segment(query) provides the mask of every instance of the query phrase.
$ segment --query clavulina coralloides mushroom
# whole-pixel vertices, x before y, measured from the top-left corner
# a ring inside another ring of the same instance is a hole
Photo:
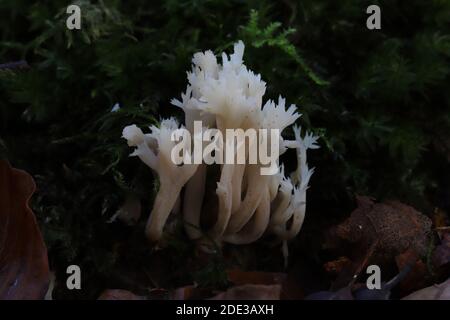
[[[186,128],[190,133],[194,133],[194,121],[201,121],[203,127],[216,129],[224,137],[226,129],[243,130],[276,129],[279,134],[276,138],[268,137],[264,140],[259,136],[241,144],[229,154],[224,151],[223,157],[236,160],[238,154],[244,158],[244,163],[220,163],[220,175],[216,190],[218,209],[216,221],[206,229],[200,223],[207,179],[212,179],[207,174],[207,163],[187,164],[179,166],[171,162],[171,151],[175,144],[171,139],[172,131],[181,128],[174,118],[161,121],[160,129],[152,125],[150,134],[145,134],[133,124],[123,129],[123,137],[128,140],[128,144],[137,148],[131,155],[137,156],[158,174],[161,184],[145,231],[150,240],[157,241],[161,238],[164,225],[183,187],[185,187],[181,210],[185,221],[185,229],[189,238],[194,239],[206,238],[237,244],[250,243],[257,240],[266,233],[275,234],[283,243],[283,250],[287,256],[286,243],[297,235],[303,223],[306,206],[306,193],[313,170],[308,168],[306,150],[318,148],[317,137],[307,132],[302,138],[300,128],[294,126],[295,140],[284,140],[280,133],[293,124],[301,115],[294,104],[286,108],[285,99],[280,96],[277,102],[269,100],[263,105],[266,84],[259,75],[252,72],[243,64],[244,44],[240,41],[234,45],[234,52],[230,56],[222,53],[222,64],[218,63],[216,56],[210,51],[195,53],[192,60],[192,70],[187,74],[188,85],[180,100],[174,99],[170,102],[184,111]],[[268,167],[262,163],[247,163],[252,155],[247,147],[251,143],[273,149],[277,148],[278,154],[282,154],[288,149],[296,149],[297,157],[297,169],[288,178],[284,174],[284,169],[278,159]],[[261,169],[269,170],[276,173],[272,175],[263,175]],[[189,144],[193,142],[185,139],[182,143]]]

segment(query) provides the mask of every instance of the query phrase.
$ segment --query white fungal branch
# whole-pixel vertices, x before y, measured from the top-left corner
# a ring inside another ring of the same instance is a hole
[[[244,130],[275,129],[280,133],[275,139],[271,136],[264,139],[259,136],[252,140],[258,147],[265,146],[272,152],[276,147],[279,155],[290,149],[296,149],[297,159],[297,168],[288,178],[284,174],[284,169],[277,158],[271,165],[271,169],[277,169],[278,173],[274,175],[263,175],[260,170],[268,166],[264,163],[249,164],[248,160],[254,156],[249,150],[246,140],[228,155],[223,149],[223,157],[231,156],[233,160],[240,151],[244,156],[244,163],[222,164],[219,178],[216,182],[217,214],[211,213],[210,208],[203,210],[206,181],[214,178],[207,175],[207,163],[175,165],[171,160],[171,154],[176,142],[171,140],[172,132],[181,128],[174,118],[162,120],[160,127],[152,126],[150,134],[145,134],[134,124],[123,129],[123,137],[128,140],[128,145],[136,148],[131,156],[137,156],[154,171],[159,175],[160,187],[145,231],[150,240],[157,241],[161,238],[165,222],[183,188],[185,188],[180,204],[186,232],[190,239],[211,238],[218,242],[227,242],[235,244],[244,244],[256,241],[266,233],[275,234],[283,243],[283,252],[287,255],[287,242],[295,237],[301,229],[304,220],[306,208],[306,194],[313,169],[309,169],[307,161],[307,150],[318,148],[317,137],[307,132],[302,138],[300,128],[294,125],[295,141],[284,140],[281,134],[284,130],[294,124],[300,116],[295,105],[286,106],[286,101],[280,95],[277,102],[270,100],[263,103],[266,85],[259,75],[248,69],[243,63],[244,45],[241,40],[234,45],[234,51],[230,56],[222,52],[220,64],[211,50],[194,54],[192,61],[192,69],[187,75],[188,84],[180,100],[174,99],[170,102],[184,111],[186,128],[191,133],[195,133],[194,121],[202,121],[203,127],[217,129],[222,136],[226,136],[226,129]],[[201,212],[218,217],[206,230],[201,224]],[[183,139],[183,143],[190,149],[191,139]],[[190,153],[182,155],[190,157]]]
[[[163,228],[166,221],[175,204],[183,186],[194,174],[198,165],[193,164],[178,166],[171,160],[171,153],[176,143],[171,138],[172,133],[180,127],[174,118],[170,118],[162,121],[160,127],[150,126],[151,132],[147,137],[156,141],[156,152],[150,148],[141,130],[134,125],[123,128],[123,136],[128,142],[129,146],[136,146],[135,151],[129,156],[138,156],[141,160],[158,174],[160,184],[160,188],[156,197],[154,205],[146,226],[146,235],[152,241],[156,241],[161,237]]]

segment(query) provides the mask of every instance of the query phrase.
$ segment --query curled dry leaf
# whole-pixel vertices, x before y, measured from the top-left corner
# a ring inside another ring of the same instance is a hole
[[[331,228],[326,235],[326,241],[325,246],[331,249],[336,249],[339,253],[348,256],[352,263],[344,265],[336,280],[332,283],[332,289],[336,290],[345,286],[351,281],[355,281],[357,277],[369,262],[380,265],[393,262],[396,257],[408,250],[412,250],[415,254],[422,256],[426,254],[429,243],[429,237],[431,233],[431,220],[410,206],[401,203],[397,201],[387,201],[380,204],[370,197],[356,196],[357,207],[345,221]]]
[[[101,295],[99,296],[98,300],[145,300],[145,297],[141,296],[139,296],[127,290],[117,289],[108,289],[104,291],[103,291]]]
[[[426,252],[428,243],[428,239],[431,229],[431,220],[410,206],[401,203],[397,201],[389,201],[381,203],[375,203],[373,199],[367,197],[357,196],[358,207],[351,214],[349,218],[342,223],[330,230],[330,236],[341,240],[345,240],[350,242],[370,245],[377,241],[379,242],[375,253],[390,260],[408,249],[412,249],[418,254],[423,256]]]
[[[28,202],[35,190],[35,184],[31,176],[24,171],[12,168],[6,161],[0,159],[0,299],[43,299],[47,291],[49,283],[49,268],[46,248],[34,215],[28,204]]]
[[[210,300],[279,300],[281,295],[281,285],[260,285],[249,284],[245,285],[233,287],[224,292],[220,293]]]
[[[432,286],[419,290],[403,298],[403,300],[450,300],[450,278],[448,280],[440,284],[436,284]]]

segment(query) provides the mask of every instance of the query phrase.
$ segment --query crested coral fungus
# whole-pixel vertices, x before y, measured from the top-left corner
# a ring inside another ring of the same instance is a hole
[[[273,234],[283,242],[283,251],[287,257],[287,242],[295,237],[301,229],[305,215],[308,183],[313,172],[307,165],[307,149],[317,149],[317,137],[307,132],[302,138],[299,127],[294,126],[295,140],[285,140],[280,134],[300,117],[295,105],[286,106],[285,100],[280,96],[277,102],[270,100],[263,102],[266,86],[260,75],[252,72],[243,63],[244,44],[240,41],[234,45],[234,54],[222,54],[222,63],[218,62],[216,56],[210,51],[195,54],[192,60],[193,66],[187,77],[188,85],[180,100],[173,99],[172,104],[182,109],[185,115],[185,130],[194,134],[194,138],[183,139],[182,143],[190,150],[190,145],[196,137],[194,131],[196,121],[201,121],[203,127],[216,129],[224,137],[227,130],[256,130],[265,129],[278,130],[279,136],[264,139],[256,138],[258,148],[265,144],[278,153],[276,161],[270,165],[272,174],[264,174],[262,169],[268,169],[265,163],[248,161],[253,156],[243,140],[231,154],[225,154],[225,158],[236,159],[239,152],[245,162],[221,163],[216,189],[217,211],[213,222],[206,227],[201,223],[202,214],[211,214],[210,210],[203,210],[207,179],[216,179],[207,175],[207,163],[187,163],[176,165],[171,158],[171,153],[176,144],[172,136],[173,132],[182,128],[174,119],[162,120],[159,128],[152,126],[150,134],[145,134],[133,124],[123,129],[123,136],[136,150],[130,155],[137,156],[148,166],[158,174],[160,186],[146,229],[147,238],[157,242],[162,236],[164,225],[184,187],[184,193],[181,199],[183,220],[188,237],[192,239],[212,239],[217,242],[226,242],[234,244],[246,244],[256,241],[265,234]],[[297,150],[297,168],[288,178],[284,174],[284,169],[277,158],[289,148]],[[255,143],[249,136],[248,144]],[[185,156],[192,157],[190,151]]]

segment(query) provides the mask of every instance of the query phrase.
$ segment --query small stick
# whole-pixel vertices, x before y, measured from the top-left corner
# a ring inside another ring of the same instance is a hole
[[[375,251],[379,243],[379,242],[378,238],[369,248],[368,251],[356,271],[353,275],[353,277],[348,286],[352,286],[355,282],[359,276],[363,269],[367,264],[370,258],[371,258]]]

